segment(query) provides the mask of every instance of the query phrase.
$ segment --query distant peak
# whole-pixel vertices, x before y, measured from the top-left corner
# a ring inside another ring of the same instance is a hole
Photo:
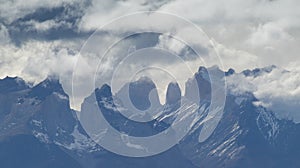
[[[170,82],[168,85],[168,87],[179,87],[178,83],[176,82]]]
[[[146,76],[142,76],[137,80],[130,83],[135,84],[140,84],[145,83],[154,84],[154,83],[151,78],[150,78]]]
[[[207,68],[203,66],[200,66],[198,70],[198,72],[207,72]]]
[[[58,76],[50,75],[46,78],[41,82],[39,82],[41,83],[37,85],[39,85],[46,88],[48,87],[52,87],[54,86],[58,87],[62,87],[60,81],[59,82],[59,78]]]
[[[1,80],[10,80],[18,78],[15,76],[16,77],[7,76]]]
[[[218,65],[214,65],[208,68],[209,69],[213,70],[217,70],[221,71],[221,70]]]
[[[0,79],[2,81],[16,80],[14,81],[24,81],[25,82],[22,78],[15,76],[13,77],[9,76],[4,77],[6,78]]]
[[[210,79],[208,71],[206,67],[200,66],[197,73],[195,74],[196,78],[200,79],[204,79],[208,81],[210,81]]]
[[[235,70],[231,68],[230,69],[229,68],[227,72],[225,72],[226,77],[227,76],[229,76],[235,73]]]
[[[95,91],[96,97],[111,97],[112,95],[111,91],[111,87],[107,84],[105,84],[100,87],[102,88],[96,88]]]
[[[205,72],[210,71],[222,71],[223,72],[219,67],[218,65],[212,65],[214,66],[207,67],[201,66],[199,67],[198,72],[203,71],[207,71]]]
[[[66,95],[60,82],[58,77],[56,76],[48,76],[47,78],[32,88],[32,90],[30,94],[32,96],[37,97],[41,99],[43,99],[55,92],[59,93],[63,95]]]
[[[111,90],[111,87],[107,84],[106,83],[102,85],[100,89],[96,88],[99,90]]]
[[[181,91],[179,86],[177,82],[173,82],[169,83],[169,84],[167,88],[166,99],[166,104],[174,104],[178,102],[181,98]]]
[[[262,74],[260,73],[269,73],[273,71],[273,70],[277,68],[277,66],[273,65],[269,65],[271,66],[267,66],[262,68],[257,68],[250,70],[248,69],[241,72],[246,76],[251,76],[256,77],[260,75]]]
[[[263,68],[262,69],[267,72],[270,72],[277,68],[279,68],[275,65],[269,65],[271,66],[267,66]]]
[[[55,83],[59,83],[59,76],[55,75],[48,75],[46,79],[43,81],[47,81]]]

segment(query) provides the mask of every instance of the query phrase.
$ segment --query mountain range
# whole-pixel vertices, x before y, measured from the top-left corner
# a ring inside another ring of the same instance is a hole
[[[195,110],[200,114],[188,133],[180,142],[165,152],[153,156],[137,158],[123,156],[110,152],[93,141],[85,131],[79,119],[89,118],[89,114],[77,112],[70,108],[69,97],[64,91],[57,77],[51,76],[35,86],[28,85],[23,79],[16,77],[7,77],[0,80],[0,166],[7,168],[19,168],[23,167],[30,168],[113,168],[117,167],[128,168],[157,168],[161,167],[184,168],[278,168],[286,167],[295,168],[300,167],[300,148],[297,144],[300,139],[300,125],[286,119],[278,119],[272,110],[254,103],[259,100],[252,93],[248,92],[241,94],[232,93],[228,88],[223,116],[212,134],[203,142],[199,142],[199,136],[208,113],[211,100],[211,83],[207,68],[201,66],[191,79],[196,81],[198,86],[200,95],[199,106]],[[158,100],[157,92],[154,92],[154,101],[165,109],[165,115],[144,123],[133,121],[122,115],[115,107],[113,96],[110,85],[104,85],[97,89],[83,101],[82,108],[85,108],[88,103],[96,103],[101,110],[105,118],[115,129],[128,135],[141,137],[154,135],[167,129],[174,120],[171,116],[167,115],[180,108],[180,100],[184,97],[189,97],[193,99],[193,92],[186,81],[186,94],[182,94],[177,83],[169,83],[166,95],[166,104],[160,105]],[[145,77],[128,84],[131,101],[139,109],[148,109],[151,103],[148,96],[152,90],[157,88],[150,78]],[[262,73],[270,73],[276,66],[264,68],[258,68],[241,72],[245,76],[257,77]],[[223,72],[226,78],[237,73],[233,69]],[[94,95],[96,96],[96,102],[91,102]],[[117,95],[126,90],[121,89]],[[217,68],[213,67],[217,71],[222,71]]]

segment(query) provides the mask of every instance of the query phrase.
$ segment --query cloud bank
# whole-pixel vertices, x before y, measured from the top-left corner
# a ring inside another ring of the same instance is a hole
[[[246,92],[250,92],[254,94],[259,101],[254,104],[258,106],[260,105],[268,109],[272,110],[277,117],[281,119],[285,119],[292,120],[297,123],[300,123],[300,86],[300,69],[297,67],[292,67],[291,65],[289,70],[285,70],[280,68],[275,68],[270,72],[262,72],[256,76],[246,76],[242,73],[232,75],[227,78],[228,86],[231,91],[237,95],[242,94]]]
[[[202,29],[215,44],[215,49],[223,61],[224,69],[233,68],[239,71],[249,68],[261,67],[274,64],[286,69],[290,69],[290,73],[271,76],[260,77],[253,79],[241,79],[246,86],[250,85],[256,96],[262,99],[261,103],[267,106],[279,108],[279,102],[295,102],[300,99],[296,96],[297,90],[284,92],[284,89],[292,89],[297,81],[287,77],[293,76],[296,78],[299,71],[294,68],[300,65],[299,55],[300,35],[300,0],[248,0],[244,1],[234,0],[221,1],[215,0],[210,1],[204,0],[157,0],[153,1],[141,0],[130,0],[126,1],[118,0],[111,1],[101,0],[89,0],[85,1],[73,0],[64,0],[60,1],[46,0],[42,1],[30,0],[25,3],[20,0],[0,0],[0,77],[11,76],[19,76],[30,82],[39,82],[50,74],[60,74],[65,88],[70,95],[71,85],[69,79],[77,60],[76,56],[79,52],[84,42],[94,30],[116,18],[133,12],[144,11],[155,11],[168,12],[190,20]],[[175,42],[163,35],[158,38],[156,46],[163,46],[177,53],[188,52],[186,47],[180,43]],[[267,85],[280,88],[282,95],[269,96],[276,91],[266,91]],[[86,60],[85,72],[90,73],[87,67],[94,62],[93,57]],[[188,59],[193,59],[193,54],[187,54]],[[183,30],[177,34],[183,33],[187,34],[188,30]],[[114,67],[114,64],[106,64],[108,68]],[[298,107],[296,102],[289,107]],[[118,51],[129,51],[119,47]],[[143,22],[141,20],[136,22],[137,26]],[[275,81],[283,82],[279,86]],[[259,85],[255,90],[252,85]],[[266,102],[271,99],[275,103]],[[193,33],[189,37],[193,39]],[[290,66],[292,61],[294,65]],[[284,100],[279,98],[283,96]]]

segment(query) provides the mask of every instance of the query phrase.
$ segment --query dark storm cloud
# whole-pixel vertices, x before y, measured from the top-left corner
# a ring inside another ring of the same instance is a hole
[[[4,24],[7,28],[12,42],[18,45],[22,44],[22,43],[32,39],[37,40],[45,40],[47,41],[52,40],[74,38],[85,38],[89,36],[92,32],[79,32],[77,28],[78,22],[83,15],[83,7],[77,4],[75,5],[65,5],[57,7],[51,8],[40,8],[16,20],[9,24]]]

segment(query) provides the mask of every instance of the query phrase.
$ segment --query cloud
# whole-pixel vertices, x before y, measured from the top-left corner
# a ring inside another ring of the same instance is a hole
[[[10,41],[9,33],[7,27],[2,24],[0,24],[0,37],[1,41],[0,39],[0,45],[8,44]]]
[[[29,14],[32,13],[38,9],[42,8],[47,9],[55,8],[56,7],[60,7],[67,4],[71,4],[79,1],[75,0],[59,0],[61,1],[53,0],[45,0],[41,1],[37,0],[29,0],[24,3],[24,1],[20,0],[0,0],[1,6],[0,4],[0,9],[1,13],[0,14],[0,18],[1,18],[3,19],[1,20],[7,24],[13,23],[12,22]]]
[[[168,0],[129,0],[125,1],[119,0],[110,1],[102,0],[92,0],[91,4],[90,6],[86,8],[85,13],[81,20],[80,25],[80,29],[85,31],[94,30],[112,21],[112,20],[125,15],[128,14],[134,13],[134,12],[155,10],[162,6],[162,5],[166,4],[170,1]]]
[[[298,56],[300,50],[298,46],[300,43],[299,39],[300,33],[300,12],[298,8],[300,1],[295,0],[277,1],[262,0],[260,1],[254,0],[240,1],[236,0],[220,1],[214,0],[210,1],[202,0],[189,0],[185,1],[175,0],[164,1],[160,3],[157,0],[152,3],[149,1],[100,1],[94,0],[91,6],[87,7],[83,16],[80,22],[80,30],[85,31],[95,29],[108,23],[118,17],[138,11],[144,11],[155,10],[165,12],[169,12],[192,21],[202,28],[210,37],[223,46],[221,50],[228,54],[235,55],[239,60],[243,62],[244,68],[239,64],[235,64],[235,60],[229,64],[228,60],[224,60],[230,66],[236,69],[249,68],[255,65],[261,66],[262,65],[267,66],[272,64],[276,64],[284,67],[293,61],[299,61]],[[251,59],[250,67],[245,63],[248,59],[243,60],[246,56],[250,58],[250,55],[257,57],[257,59]],[[139,24],[135,27],[142,27],[143,19],[135,21]],[[120,22],[119,27],[116,23],[117,28],[129,26]],[[288,58],[283,55],[289,54]],[[194,34],[190,34],[192,38]],[[252,63],[256,60],[256,64]]]
[[[0,78],[4,78],[6,76],[18,76],[23,78],[28,81],[36,83],[42,80],[51,74],[58,74],[62,76],[66,75],[68,73],[72,72],[74,64],[76,60],[75,55],[76,51],[73,51],[72,45],[75,45],[70,42],[67,45],[66,41],[43,42],[37,41],[30,41],[19,47],[12,44],[0,45],[0,70],[1,74]]]
[[[252,46],[257,47],[263,47],[267,49],[272,49],[272,46],[279,43],[286,42],[293,40],[293,37],[291,35],[284,31],[283,27],[279,24],[273,22],[269,22],[263,25],[260,25],[256,28],[254,29],[247,42]]]
[[[185,36],[190,43],[189,47],[200,47],[202,56],[208,56],[215,49],[221,58],[225,69],[232,67],[240,71],[247,68],[260,67],[273,64],[288,68],[292,61],[299,65],[300,41],[300,12],[298,8],[300,1],[296,0],[279,0],[275,1],[263,0],[250,0],[244,1],[234,0],[220,1],[214,0],[210,1],[204,0],[157,0],[153,1],[141,0],[129,0],[125,1],[119,0],[108,1],[104,0],[91,0],[87,1],[71,0],[56,1],[50,0],[39,1],[31,0],[24,2],[20,0],[0,0],[0,66],[1,78],[7,75],[23,77],[25,80],[37,82],[43,79],[48,73],[55,73],[65,77],[72,72],[72,66],[77,62],[75,57],[83,43],[91,32],[118,17],[139,11],[156,11],[168,12],[190,20],[202,29],[215,44],[215,48],[211,47],[209,41],[199,40],[195,34],[191,33],[190,27],[179,27],[175,30],[168,30],[171,35]],[[180,55],[186,56],[186,60],[196,69],[201,65],[210,66],[216,64],[216,60],[206,57],[205,62],[195,61],[195,54],[184,45],[173,39],[168,38],[166,33],[155,39],[132,42],[120,45],[114,54],[121,56],[128,54],[131,45],[137,50],[142,47],[137,45],[163,47]],[[101,43],[93,43],[90,56],[80,61],[84,62],[80,76],[93,73],[92,67],[97,65],[95,59],[107,47],[109,39],[103,35]],[[144,24],[145,17],[138,17],[131,23],[115,23],[108,31],[114,30],[118,36],[122,30],[141,30],[149,25]],[[252,82],[241,78],[241,82],[246,89],[254,87],[253,91],[263,99],[263,94],[270,94],[267,92],[260,92],[256,90],[264,89],[265,85],[261,81],[262,88],[255,89]],[[159,17],[150,17],[146,19],[151,19],[165,31],[173,21],[162,22]],[[109,70],[113,68],[118,60],[111,59],[106,62],[103,70]],[[70,93],[70,80],[64,79],[65,89]],[[184,67],[184,65],[177,63],[177,67]],[[175,68],[179,74],[180,68]],[[285,80],[278,76],[278,80]],[[174,66],[172,61],[169,66]],[[82,77],[79,81],[85,81]],[[257,77],[254,81],[259,82]],[[116,39],[118,37],[107,37]],[[274,75],[273,80],[277,81]],[[78,85],[85,85],[79,82]]]
[[[300,5],[300,1],[294,0],[280,1],[270,1],[264,0],[260,1],[254,0],[249,0],[241,2],[236,0],[220,1],[191,0],[183,1],[176,0],[164,5],[158,10],[174,13],[186,18],[192,21],[202,28],[207,34],[217,42],[227,48],[226,51],[233,50],[230,53],[237,51],[258,57],[256,60],[258,66],[265,65],[275,64],[283,66],[287,66],[290,62],[295,61],[299,62],[298,55],[300,51],[299,47],[295,47],[300,44],[299,38],[300,32],[300,19],[296,19],[300,17],[300,12],[296,7]],[[230,65],[239,70],[241,67],[233,61]],[[243,62],[242,60],[245,54],[241,54],[241,56],[236,55],[237,59]],[[242,68],[249,68],[247,65]],[[249,64],[252,68],[252,63]]]
[[[73,28],[72,27],[71,23],[70,23],[63,21],[47,20],[42,22],[38,22],[33,20],[31,20],[24,23],[28,28],[28,31],[32,30],[35,31],[40,32],[44,32],[48,31],[52,29],[56,29],[60,28],[67,29]]]
[[[224,70],[234,67],[236,71],[241,71],[245,69],[245,67],[250,68],[260,67],[263,65],[259,62],[259,58],[258,56],[243,50],[236,49],[227,47],[219,43],[213,39],[205,38],[205,33],[203,39],[201,41],[201,45],[199,40],[193,40],[193,38],[189,38],[189,42],[192,41],[189,45],[172,37],[173,36],[163,34],[159,36],[159,41],[157,45],[159,47],[165,48],[169,51],[174,53],[180,57],[185,60],[194,61],[200,58],[201,60],[196,61],[198,64],[197,70],[200,65],[204,65],[208,67],[212,66],[217,65]],[[196,53],[192,51],[191,47],[200,49],[197,51],[201,51],[198,56]],[[188,31],[180,31],[173,35],[180,36],[180,34],[190,32]],[[219,61],[211,55],[215,53],[220,57],[216,57],[220,60]],[[211,44],[209,40],[213,41]],[[197,42],[198,43],[192,43]]]
[[[254,104],[261,105],[273,111],[276,116],[281,119],[287,119],[292,120],[297,123],[300,123],[300,111],[299,113],[300,105],[300,70],[298,65],[294,67],[290,67],[289,71],[279,68],[274,68],[270,73],[264,72],[256,77],[252,76],[246,76],[241,73],[239,74],[235,74],[227,78],[227,83],[229,88],[233,93],[238,94],[242,94],[246,92],[252,92],[257,97],[259,101]]]
[[[289,10],[292,9],[296,9],[300,3],[296,0],[276,1],[263,0],[259,1],[255,0],[249,0],[241,2],[237,0],[219,1],[215,0],[211,1],[201,0],[189,0],[185,1],[175,0],[176,1],[171,1],[167,4],[163,5],[160,10],[171,12],[187,18],[198,23],[214,23],[221,22],[222,24],[237,23],[253,21],[253,22],[258,21],[264,22],[272,20],[286,20],[289,22],[295,19],[299,16],[299,10]],[[299,26],[299,21],[296,23],[288,23],[292,26]]]
[[[259,58],[258,56],[243,50],[236,49],[227,47],[222,44],[215,42],[215,48],[221,59],[223,63],[224,70],[231,68],[235,68],[237,71],[241,71],[245,69],[245,67],[250,68],[260,67],[262,66],[260,62],[259,63]]]

